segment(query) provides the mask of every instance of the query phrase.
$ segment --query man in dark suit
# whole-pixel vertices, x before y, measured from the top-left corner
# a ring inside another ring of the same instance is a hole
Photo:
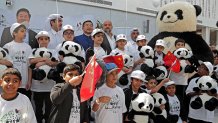
[[[27,28],[26,38],[24,39],[24,43],[25,42],[31,46],[33,48],[38,48],[39,46],[39,45],[36,39],[35,40],[35,35],[36,37],[37,33],[30,29],[28,29],[28,25],[30,20],[31,15],[27,9],[26,8],[22,8],[18,10],[16,14],[17,23],[23,23]],[[10,32],[10,27],[5,27],[2,33],[0,44],[0,47],[2,47],[7,43],[11,42],[13,39],[13,38]]]
[[[105,20],[107,21],[104,21],[103,25],[103,29],[105,33],[103,38],[104,38],[102,43],[101,46],[107,53],[109,55],[112,50],[115,49],[116,45],[115,40],[116,40],[116,36],[112,33],[112,27],[113,29],[112,22],[109,20]]]

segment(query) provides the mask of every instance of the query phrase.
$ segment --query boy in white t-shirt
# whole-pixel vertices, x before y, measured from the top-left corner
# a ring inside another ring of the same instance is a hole
[[[0,123],[37,123],[35,115],[30,101],[26,96],[22,94],[17,92],[18,89],[21,84],[21,82],[22,78],[20,73],[17,69],[13,68],[9,68],[4,71],[0,81],[0,84],[3,89],[3,92],[1,93],[0,100]]]
[[[105,65],[107,70],[106,83],[103,85],[97,90],[96,91],[93,98],[92,106],[92,110],[97,113],[96,114],[95,117],[96,123],[122,123],[123,121],[123,113],[126,112],[125,99],[124,93],[122,89],[116,85],[117,80],[118,76],[118,69],[115,63],[106,63],[106,65]]]
[[[31,98],[31,94],[30,87],[31,89],[32,78],[31,76],[32,72],[29,66],[28,58],[32,50],[30,46],[23,41],[25,37],[26,33],[26,28],[24,25],[17,23],[13,23],[10,29],[10,32],[14,40],[4,45],[4,48],[8,49],[10,58],[11,58],[13,65],[13,67],[18,69],[22,76],[22,82],[20,87],[18,90],[18,92],[25,94],[30,100]]]

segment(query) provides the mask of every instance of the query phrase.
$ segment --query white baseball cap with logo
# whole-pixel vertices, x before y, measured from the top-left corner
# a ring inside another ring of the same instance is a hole
[[[161,46],[165,47],[165,41],[161,39],[159,39],[157,40],[155,45],[158,46],[156,45]]]
[[[127,40],[127,38],[125,34],[119,34],[118,36],[117,34],[116,41],[123,40],[121,39],[126,40]]]
[[[63,32],[67,30],[71,30],[74,31],[73,27],[70,25],[67,25],[63,26],[62,30],[63,28]]]
[[[40,37],[45,36],[45,37],[49,37],[50,39],[50,37],[47,31],[41,31],[34,37],[37,39]]]
[[[136,41],[142,40],[146,40],[146,36],[144,35],[138,35],[136,39]]]
[[[93,30],[91,34],[92,37],[98,33],[103,33],[105,32],[101,29],[97,28]]]
[[[170,81],[166,83],[164,85],[166,88],[167,86],[175,84],[175,82],[174,81]]]
[[[13,33],[15,29],[21,25],[22,25],[24,24],[17,23],[16,23],[12,24],[12,26],[10,28],[10,32],[12,37],[13,37]],[[26,25],[24,25],[24,26],[25,26]]]
[[[140,70],[136,70],[132,72],[130,76],[131,78],[135,78],[140,80],[144,82],[148,82],[145,80],[146,76],[145,73]]]
[[[213,64],[212,66],[211,62],[205,62],[201,63],[204,64],[207,68],[209,72],[209,75],[212,75],[213,71]]]

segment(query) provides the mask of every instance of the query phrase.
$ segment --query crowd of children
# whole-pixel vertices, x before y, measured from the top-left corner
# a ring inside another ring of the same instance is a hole
[[[66,65],[61,76],[64,82],[56,81],[51,79],[41,80],[36,80],[32,78],[33,72],[29,66],[34,64],[35,68],[45,65],[55,68],[59,62],[63,60],[63,55],[58,54],[62,46],[62,41],[74,41],[74,31],[71,25],[64,25],[62,35],[64,40],[54,42],[52,35],[49,33],[56,34],[53,32],[40,31],[36,36],[40,48],[51,48],[48,49],[56,60],[52,60],[48,58],[42,58],[34,57],[34,53],[36,49],[32,50],[30,46],[23,41],[25,37],[26,29],[24,25],[15,22],[10,29],[13,40],[9,43],[5,44],[3,48],[6,48],[9,52],[9,59],[0,62],[2,64],[11,67],[5,70],[2,74],[0,84],[2,88],[2,92],[0,98],[0,123],[7,123],[11,122],[22,123],[42,123],[44,118],[44,123],[87,123],[91,122],[102,123],[130,123],[134,121],[129,117],[129,113],[132,109],[131,100],[134,94],[143,93],[147,93],[151,95],[158,92],[164,95],[167,103],[159,106],[161,110],[166,109],[167,113],[167,119],[169,123],[187,123],[212,123],[214,119],[214,111],[208,111],[203,108],[199,110],[195,110],[191,108],[189,102],[195,99],[201,92],[194,92],[192,88],[197,87],[196,81],[199,77],[207,75],[212,75],[213,71],[213,65],[209,62],[203,62],[197,69],[197,77],[194,77],[188,82],[189,74],[187,73],[168,71],[168,76],[159,81],[157,81],[155,76],[149,76],[141,70],[141,63],[146,64],[146,58],[141,58],[139,54],[138,47],[146,46],[147,42],[145,35],[138,35],[135,40],[136,47],[128,43],[126,35],[122,34],[117,35],[115,43],[117,47],[108,53],[101,47],[104,35],[104,30],[96,28],[92,31],[91,38],[86,36],[91,41],[90,45],[80,41],[86,37],[77,37],[77,43],[82,44],[83,49],[79,55],[85,59],[87,64],[92,55],[96,53],[97,59],[102,60],[107,54],[114,55],[121,55],[125,54],[133,56],[134,61],[134,65],[129,68],[118,68],[115,63],[105,63],[106,73],[106,78],[103,85],[96,89],[94,96],[90,100],[80,103],[80,88],[83,77],[82,73],[85,67],[81,67],[77,65],[73,64]],[[160,66],[164,66],[164,52],[165,44],[164,40],[157,40],[154,50],[154,61],[155,67]],[[122,88],[117,85],[119,69],[122,69],[129,77],[131,84],[126,88]],[[59,15],[50,15],[51,25],[60,32],[60,23],[62,24],[62,17]],[[184,48],[186,42],[180,38],[175,41],[175,49]],[[82,24],[93,25],[92,21],[88,20]],[[35,114],[30,101],[33,98],[35,110]],[[187,59],[186,64],[191,65]],[[87,33],[91,30],[87,28]],[[212,96],[217,98],[217,94]],[[154,121],[151,116],[151,122]],[[91,48],[93,53],[90,54]],[[94,115],[90,115],[91,111]],[[133,32],[137,29],[134,28]]]

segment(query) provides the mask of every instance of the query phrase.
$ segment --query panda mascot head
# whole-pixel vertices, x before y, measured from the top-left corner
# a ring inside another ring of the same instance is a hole
[[[4,48],[1,48],[0,46],[0,60],[8,60],[8,50]],[[0,77],[1,77],[4,70],[8,68],[6,67],[8,66],[0,64]]]
[[[38,81],[43,82],[47,81],[48,77],[49,79],[48,74],[51,69],[52,68],[48,65],[43,65],[38,68],[35,68],[35,65],[37,64],[31,64],[30,67],[32,70],[32,78],[36,80],[40,80]],[[56,60],[53,56],[52,54],[47,48],[43,47],[41,48],[37,48],[33,50],[32,54],[33,58],[46,58],[52,60],[50,61],[54,61]]]
[[[159,39],[163,39],[166,43],[165,50],[164,48],[164,53],[167,53],[168,51],[172,51],[171,52],[175,50],[175,41],[178,39],[183,39],[185,42],[186,47],[192,51],[194,56],[198,59],[202,61],[208,61],[213,62],[213,58],[212,53],[209,47],[202,37],[196,33],[197,20],[197,16],[201,14],[201,10],[200,6],[189,4],[191,3],[179,1],[175,1],[165,5],[160,8],[157,15],[156,21],[158,30],[159,30],[159,34],[158,34],[151,39],[148,44],[149,46],[154,47],[157,40]]]
[[[216,94],[217,92],[217,83],[214,79],[209,76],[204,76],[200,77],[197,81],[197,86],[201,91],[201,95],[199,95],[196,99],[191,102],[190,103],[191,107],[194,109],[199,109],[203,107],[204,108],[210,111],[214,111],[215,109],[218,105],[218,99],[213,96],[210,95],[212,94]]]
[[[132,102],[131,100],[132,110],[130,112],[129,117],[128,115],[129,119],[130,119],[136,122],[137,123],[148,123],[149,119],[149,113],[153,110],[154,106],[154,101],[152,97],[149,94],[145,93],[141,93],[133,95]]]

